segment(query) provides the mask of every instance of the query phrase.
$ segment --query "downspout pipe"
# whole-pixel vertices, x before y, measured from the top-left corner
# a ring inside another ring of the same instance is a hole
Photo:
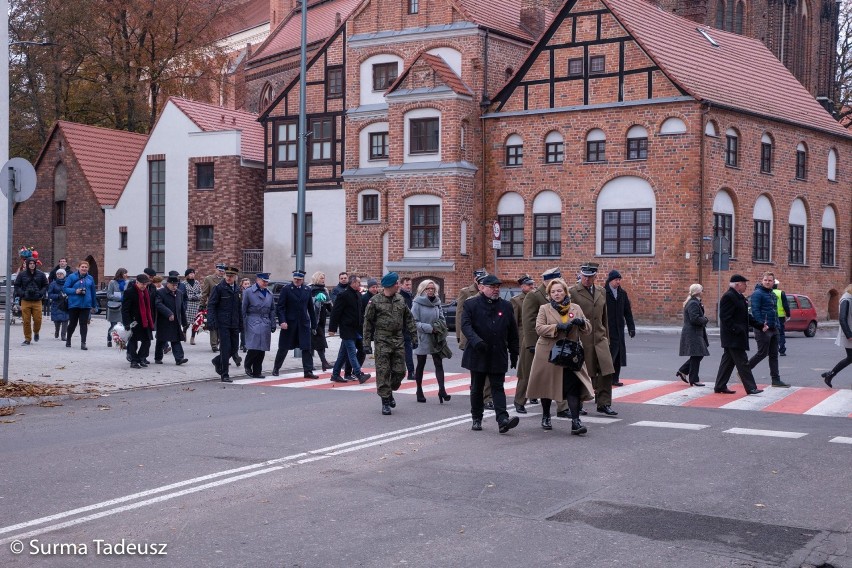
[[[699,138],[700,142],[699,147],[700,154],[699,161],[699,174],[698,178],[699,190],[699,220],[698,241],[699,253],[698,276],[698,282],[703,284],[704,260],[704,237],[703,233],[705,225],[705,155],[706,136],[705,133],[707,118],[709,112],[711,108],[711,102],[704,100],[701,105],[701,121],[699,129]],[[720,299],[717,298],[717,305]]]
[[[484,117],[485,112],[491,103],[488,94],[488,63],[489,31],[486,27],[485,32],[483,50],[483,82],[481,99],[480,104],[480,124],[481,138],[480,147],[481,155],[480,162],[481,166],[480,170],[481,180],[481,193],[480,197],[481,201],[481,256],[482,262],[476,265],[486,266],[487,246],[487,237],[488,231],[486,213],[487,215],[486,198],[487,163],[486,156],[486,121]]]

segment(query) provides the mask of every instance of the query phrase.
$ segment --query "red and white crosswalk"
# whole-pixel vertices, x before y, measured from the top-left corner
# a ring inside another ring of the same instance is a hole
[[[714,408],[852,418],[852,390],[809,387],[771,388],[766,385],[758,385],[765,391],[758,395],[747,396],[741,386],[730,384],[737,394],[714,394],[712,387],[691,387],[681,382],[658,380],[621,379],[625,386],[613,389],[613,398],[616,402],[704,408]],[[319,373],[320,379],[305,379],[302,372],[260,379],[235,379],[234,384],[269,387],[301,388],[375,393],[375,378],[363,384],[352,382],[346,384],[330,382],[330,373]],[[470,373],[445,373],[445,390],[452,395],[470,396]],[[426,373],[422,384],[425,396],[437,396],[438,387],[434,373]],[[517,382],[515,376],[506,376],[505,388],[508,397],[514,396]],[[416,384],[412,381],[404,381],[397,394],[416,394]],[[365,372],[374,373],[374,369],[365,369]]]

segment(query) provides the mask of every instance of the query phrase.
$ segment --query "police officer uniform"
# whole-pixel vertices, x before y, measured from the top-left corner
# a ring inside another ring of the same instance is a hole
[[[239,293],[239,287],[235,280],[229,283],[227,278],[212,288],[207,302],[208,312],[208,327],[218,332],[220,344],[220,353],[212,359],[213,365],[223,382],[232,382],[229,376],[229,365],[230,359],[241,360],[238,355],[239,345],[239,333],[242,328],[242,308]],[[236,277],[239,272],[238,268],[230,266],[225,268],[225,277]]]
[[[281,290],[276,308],[277,316],[281,330],[276,354],[272,374],[277,376],[289,350],[298,348],[301,350],[302,364],[305,378],[318,379],[317,375],[313,373],[312,340],[312,334],[317,325],[317,321],[310,287],[304,284],[305,271],[297,270],[292,273],[293,281]]]

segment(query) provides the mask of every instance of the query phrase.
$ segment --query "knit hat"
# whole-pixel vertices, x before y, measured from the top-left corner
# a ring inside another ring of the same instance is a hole
[[[610,270],[608,277],[605,284],[609,284],[612,280],[617,279],[621,279],[622,275],[616,270],[612,270],[611,272]]]
[[[195,270],[191,268],[187,268],[184,275],[186,277],[190,276],[188,275],[195,272]]]
[[[367,287],[378,286],[379,284],[378,280],[377,280],[374,278],[369,278],[367,281]]]

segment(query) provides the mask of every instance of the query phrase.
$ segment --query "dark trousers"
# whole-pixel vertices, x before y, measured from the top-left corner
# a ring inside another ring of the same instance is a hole
[[[66,342],[70,342],[74,332],[79,322],[81,344],[85,344],[87,336],[88,324],[91,314],[91,310],[88,308],[69,308],[69,321],[66,338]]]
[[[785,318],[779,315],[778,336],[778,351],[780,355],[786,353],[786,348],[785,325]]]
[[[214,363],[221,376],[228,376],[230,360],[233,357],[238,356],[239,344],[239,328],[224,328],[222,327],[217,330],[220,347],[220,352],[214,359]]]
[[[273,368],[274,371],[278,371],[281,367],[287,355],[288,351],[285,346],[282,346],[282,340],[283,336],[279,334],[279,346],[275,356]],[[301,350],[302,354],[301,356],[303,369],[305,373],[313,371],[313,358],[311,349]]]
[[[484,411],[484,390],[487,380],[490,384],[491,390],[491,394],[498,424],[509,418],[506,408],[506,398],[504,388],[505,373],[488,373],[471,371],[471,414],[473,419],[482,419]]]
[[[249,349],[245,357],[244,364],[246,371],[249,375],[258,375],[262,374],[262,367],[265,356],[265,351],[259,350]]]
[[[182,346],[182,342],[177,341],[169,342],[157,340],[155,344],[155,355],[154,353],[155,360],[162,361],[164,354],[164,348],[167,342],[170,344],[175,361],[181,361],[184,357],[184,351]]]
[[[137,339],[132,333],[127,342],[127,351],[132,363],[139,363],[148,357],[150,349],[151,340],[146,338],[141,340]]]
[[[610,351],[614,369],[614,373],[611,377],[611,384],[619,383],[620,373],[622,366],[620,352],[620,341],[612,341],[610,344]]]
[[[55,327],[55,336],[60,337],[61,340],[64,341],[66,340],[68,321],[67,320],[63,321],[54,321]]]
[[[846,358],[837,363],[831,371],[831,375],[833,376],[835,375],[852,363],[852,349],[846,347]]]
[[[699,375],[700,364],[704,356],[698,355],[696,356],[690,356],[690,358],[682,364],[678,371],[682,374],[688,375],[690,384],[700,382]]]
[[[739,349],[725,348],[721,360],[716,379],[714,389],[717,391],[726,388],[732,372],[736,368],[744,387],[748,391],[755,390],[757,386],[751,371],[745,350]]]
[[[764,358],[769,357],[770,376],[773,382],[779,381],[780,377],[778,363],[778,329],[771,329],[764,332],[756,328],[754,332],[758,348],[757,352],[748,362],[749,368],[752,369],[758,365]]]
[[[412,338],[408,333],[404,333],[405,361],[408,374],[410,378],[414,376],[415,372],[415,366],[413,358],[413,353]]]

